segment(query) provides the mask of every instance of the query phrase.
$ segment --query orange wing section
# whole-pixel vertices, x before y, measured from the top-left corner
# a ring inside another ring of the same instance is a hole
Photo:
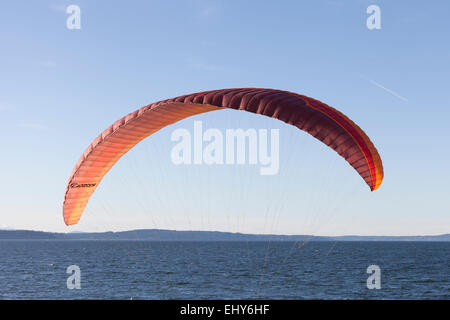
[[[91,196],[105,175],[122,156],[142,140],[159,130],[182,119],[198,114],[225,108],[229,108],[251,112],[275,118],[297,127],[307,132],[333,149],[345,159],[361,176],[372,190],[376,190],[381,184],[383,177],[383,168],[381,159],[375,147],[366,134],[354,122],[337,110],[317,100],[304,96],[284,91],[269,89],[244,88],[240,89],[226,89],[203,92],[187,95],[155,103],[141,108],[117,121],[98,136],[85,151],[75,166],[69,178],[63,206],[63,214],[66,225],[72,225],[78,222]]]
[[[217,107],[204,105],[190,105],[188,109],[184,104],[177,103],[165,104],[161,104],[143,108],[130,114],[116,122],[97,137],[80,158],[71,175],[67,188],[63,208],[65,225],[72,225],[78,222],[86,206],[89,199],[105,175],[120,158],[140,141],[157,131],[173,123],[190,116],[218,109]]]

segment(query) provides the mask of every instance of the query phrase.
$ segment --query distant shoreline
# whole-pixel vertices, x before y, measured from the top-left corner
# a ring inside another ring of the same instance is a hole
[[[450,234],[423,236],[358,236],[354,235],[334,236],[291,235],[259,234],[249,234],[225,232],[213,231],[182,231],[155,229],[143,229],[139,230],[135,230],[116,232],[85,232],[59,233],[39,231],[23,230],[0,230],[0,240],[125,240],[158,241],[298,241],[366,241],[409,241],[432,242],[450,242]]]

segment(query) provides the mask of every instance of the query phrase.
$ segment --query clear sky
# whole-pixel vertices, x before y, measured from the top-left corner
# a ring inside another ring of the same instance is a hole
[[[336,0],[294,1],[55,1],[2,1],[0,5],[0,143],[1,149],[0,182],[0,227],[56,231],[91,230],[96,231],[141,228],[196,229],[267,233],[288,233],[387,235],[437,234],[450,232],[449,171],[450,103],[450,1],[340,1]],[[193,92],[231,87],[265,87],[292,91],[316,98],[344,112],[368,133],[384,161],[385,179],[380,189],[372,193],[352,168],[335,153],[311,137],[278,121],[240,112],[222,111],[184,120],[144,141],[117,163],[95,193],[79,225],[67,228],[62,220],[62,203],[68,176],[82,152],[98,134],[116,120],[139,107],[159,100]],[[174,166],[169,159],[173,145],[170,136],[174,128],[192,128],[193,120],[202,120],[205,126],[213,128],[280,128],[280,175],[260,177],[255,168],[248,166]],[[381,8],[381,30],[368,30],[366,8],[374,3]],[[81,7],[81,30],[68,30],[66,7],[72,4]]]

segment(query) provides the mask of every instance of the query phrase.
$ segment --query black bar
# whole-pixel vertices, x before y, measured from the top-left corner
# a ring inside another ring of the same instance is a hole
[[[384,318],[393,311],[400,312],[403,317],[408,314],[415,315],[422,309],[428,312],[438,313],[441,308],[444,313],[449,310],[450,300],[436,301],[400,300],[343,300],[216,300],[135,300],[131,301],[117,300],[108,300],[104,301],[92,300],[25,301],[14,300],[10,301],[0,301],[0,308],[4,313],[8,308],[17,316],[23,311],[34,314],[48,314],[75,317],[91,318],[95,314],[101,315],[103,319],[106,314],[127,316],[127,320],[137,315],[146,319],[173,319],[177,320],[212,319],[243,319],[247,320],[256,319],[310,319],[331,314],[333,317],[340,316],[354,316],[359,318],[379,316]]]

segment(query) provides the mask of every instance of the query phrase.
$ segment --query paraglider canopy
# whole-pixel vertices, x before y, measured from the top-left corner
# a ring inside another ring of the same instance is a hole
[[[76,164],[71,174],[67,185],[63,207],[63,214],[66,225],[72,225],[78,222],[91,196],[105,175],[121,157],[143,139],[163,128],[178,121],[194,115],[226,108],[246,111],[278,119],[308,133],[334,150],[341,156],[355,169],[368,185],[372,191],[377,189],[381,184],[383,177],[383,168],[381,159],[375,147],[366,134],[349,118],[337,110],[317,100],[298,94],[279,90],[251,88],[240,88],[236,89],[225,89],[195,93],[157,102],[143,107],[131,113],[117,121],[100,134],[85,151]]]

